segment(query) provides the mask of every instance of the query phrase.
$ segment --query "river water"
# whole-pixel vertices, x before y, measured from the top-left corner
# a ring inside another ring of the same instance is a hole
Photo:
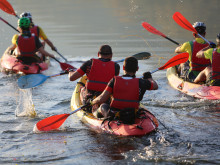
[[[34,125],[39,121],[52,115],[70,112],[70,101],[76,82],[69,82],[67,75],[48,79],[43,85],[30,90],[20,90],[16,85],[17,76],[0,74],[0,164],[51,164],[55,165],[64,164],[157,164],[165,165],[171,164],[220,164],[220,119],[220,102],[195,99],[170,88],[166,78],[166,71],[159,71],[153,74],[153,78],[159,83],[159,90],[146,92],[142,102],[159,120],[161,124],[157,132],[141,137],[121,137],[105,134],[97,134],[80,122],[76,115],[69,117],[64,124],[61,131],[41,133],[32,132]],[[146,21],[172,39],[181,43],[192,39],[192,33],[180,27],[172,18],[173,13],[179,10],[190,22],[203,21],[207,26],[207,39],[215,41],[216,34],[220,32],[219,15],[220,4],[218,0],[207,1],[203,0],[116,0],[37,0],[8,0],[19,15],[24,11],[28,11],[32,13],[35,24],[40,25],[61,54],[69,60],[73,66],[80,67],[81,62],[97,56],[97,52],[101,44],[108,44],[112,46],[114,55],[113,60],[118,60],[143,51],[150,52],[153,56],[147,60],[139,61],[139,70],[137,74],[139,77],[145,71],[153,70],[161,66],[173,56],[176,45],[161,37],[150,33],[141,26],[142,21]],[[15,31],[3,22],[0,22],[0,51],[3,55],[4,50],[11,44],[11,39]],[[59,64],[51,59],[51,67],[43,74],[52,75],[61,72]],[[17,18],[0,10],[1,16],[15,27],[17,23]],[[57,54],[53,52],[56,57],[63,61]],[[45,48],[52,53],[51,49]]]

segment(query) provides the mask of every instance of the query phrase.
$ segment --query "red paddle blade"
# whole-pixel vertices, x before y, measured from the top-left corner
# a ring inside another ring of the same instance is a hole
[[[148,23],[147,22],[143,22],[142,25],[145,29],[154,34],[159,35],[163,37],[166,37],[166,35],[165,35],[152,26]]]
[[[64,122],[70,114],[61,114],[59,115],[55,115],[44,119],[40,121],[36,124],[38,130],[41,131],[48,131],[58,129]]]
[[[70,69],[76,69],[76,68],[69,64],[65,63],[60,63],[60,65],[63,71],[64,70],[65,70],[69,68]]]
[[[166,64],[159,68],[157,69],[161,70],[169,68],[175,66],[179,64],[184,63],[188,60],[189,56],[189,54],[187,53],[182,53],[180,54],[179,54],[170,59]]]
[[[17,16],[13,8],[10,3],[6,0],[1,0],[0,3],[0,8],[4,11],[9,14],[11,14],[15,16]]]
[[[173,15],[173,18],[178,25],[179,23],[179,25],[187,30],[191,31],[197,34],[197,31],[196,30],[191,24],[181,13],[177,12],[176,11]]]

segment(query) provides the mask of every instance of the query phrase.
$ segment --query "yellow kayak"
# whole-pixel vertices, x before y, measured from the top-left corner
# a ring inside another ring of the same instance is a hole
[[[141,104],[141,108],[144,108],[143,114],[138,118],[135,119],[135,123],[131,125],[125,124],[124,124],[119,121],[114,120],[110,122],[106,120],[103,123],[103,119],[97,118],[94,117],[92,113],[88,113],[82,110],[80,110],[76,112],[77,116],[81,119],[82,122],[97,132],[104,132],[117,135],[124,136],[142,136],[148,134],[153,131],[155,131],[158,126],[158,122],[155,116],[150,112],[142,105]],[[72,111],[81,107],[82,106],[80,98],[80,91],[83,86],[86,83],[87,77],[85,76],[80,79],[80,80],[77,84],[71,98],[71,107]]]

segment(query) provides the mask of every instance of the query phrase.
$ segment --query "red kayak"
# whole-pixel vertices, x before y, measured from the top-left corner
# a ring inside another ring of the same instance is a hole
[[[158,126],[158,122],[155,116],[150,112],[142,105],[141,104],[141,108],[145,110],[141,111],[142,113],[137,119],[136,117],[135,123],[130,125],[121,123],[120,121],[114,120],[110,122],[108,121],[104,121],[104,123],[102,118],[95,118],[92,113],[86,113],[85,111],[81,110],[80,110],[76,112],[77,116],[81,119],[81,121],[92,129],[97,132],[102,132],[123,136],[142,136],[150,133],[153,131],[155,131]],[[77,84],[72,96],[71,103],[71,108],[73,111],[81,106],[80,95],[80,90],[83,85],[81,85],[86,83],[86,77],[83,77]]]
[[[167,70],[167,78],[170,85],[174,88],[188,95],[192,96],[196,98],[212,100],[219,100],[220,98],[220,87],[218,86],[207,86],[203,84],[197,84],[185,81],[179,77],[178,76],[177,72],[175,68],[176,67],[172,67]]]
[[[1,68],[2,72],[8,73],[25,74],[34,74],[41,73],[43,71],[48,69],[49,65],[49,60],[44,61],[46,62],[38,63],[33,63],[28,65],[20,62],[12,55],[10,55],[6,53],[5,52],[1,59]]]

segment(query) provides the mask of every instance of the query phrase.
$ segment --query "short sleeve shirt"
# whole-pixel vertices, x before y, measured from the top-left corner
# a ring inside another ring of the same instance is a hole
[[[76,71],[78,72],[82,75],[86,74],[87,76],[89,74],[91,69],[92,63],[92,59],[91,59],[87,61]],[[116,77],[118,74],[119,76],[120,68],[119,64],[115,63],[115,73]],[[106,62],[110,61],[110,59],[107,59],[99,58],[100,60]]]
[[[142,100],[144,95],[146,91],[147,90],[151,90],[152,86],[152,85],[151,81],[150,81],[146,79],[139,79],[139,101],[140,101]],[[107,91],[111,93],[112,95],[114,86],[115,79],[116,78],[112,78],[105,89]],[[132,76],[124,75],[121,77],[130,77]]]

